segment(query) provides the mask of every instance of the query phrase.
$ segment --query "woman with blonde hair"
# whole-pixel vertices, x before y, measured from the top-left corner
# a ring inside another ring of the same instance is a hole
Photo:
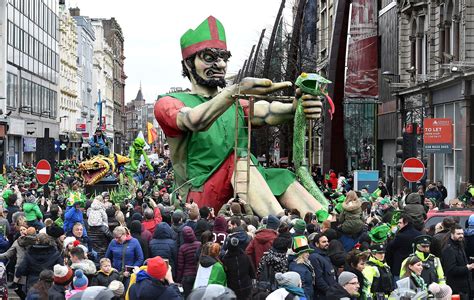
[[[117,226],[113,231],[114,239],[110,242],[106,252],[105,257],[110,259],[112,263],[112,267],[119,271],[119,273],[125,277],[125,286],[128,287],[128,281],[130,273],[124,266],[136,266],[138,267],[142,265],[144,261],[143,251],[141,248],[139,241],[131,236],[129,231],[126,227],[122,226]]]
[[[197,288],[202,286],[206,286],[210,284],[217,284],[225,286],[227,285],[227,280],[223,265],[219,258],[219,255],[221,248],[220,244],[211,242],[209,242],[203,245],[199,261],[199,265],[196,277],[193,288]]]

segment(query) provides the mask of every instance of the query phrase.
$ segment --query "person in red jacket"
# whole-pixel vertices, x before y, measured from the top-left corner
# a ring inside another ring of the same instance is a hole
[[[266,252],[271,248],[273,241],[278,235],[277,231],[280,225],[280,222],[278,218],[272,215],[268,215],[266,227],[257,231],[255,237],[249,244],[246,249],[246,253],[251,259],[254,268],[255,270],[258,265],[265,252]]]
[[[193,287],[197,272],[197,260],[196,256],[197,250],[201,247],[201,243],[197,241],[194,232],[192,228],[188,226],[184,226],[182,232],[184,243],[180,247],[178,252],[178,256],[176,276],[177,282],[181,282],[184,290],[184,298],[186,299],[190,293]]]
[[[155,207],[153,210],[150,208],[146,208],[144,214],[144,219],[142,222],[143,227],[147,230],[153,235],[156,227],[162,220],[161,212],[159,208]]]

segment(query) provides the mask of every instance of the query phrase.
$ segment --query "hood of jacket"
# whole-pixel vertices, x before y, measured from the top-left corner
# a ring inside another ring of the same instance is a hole
[[[19,246],[25,248],[31,246],[35,244],[36,240],[35,236],[28,235],[26,236],[21,236],[17,239],[18,243]]]
[[[227,230],[227,222],[224,216],[217,216],[214,222],[214,226],[213,231],[218,233],[219,232],[226,232]]]
[[[183,230],[182,228],[183,239],[185,243],[191,243],[195,241],[196,241],[196,237],[194,232],[192,228],[188,226],[184,226]]]
[[[32,212],[34,208],[37,204],[33,203],[24,203],[23,206],[23,211],[26,213]]]
[[[131,222],[130,227],[130,233],[135,234],[141,235],[142,229],[142,223],[140,221],[136,220],[135,220]]]
[[[249,236],[242,228],[238,227],[237,231],[228,235],[229,242],[230,240],[229,236],[234,237],[236,237],[239,241],[239,248],[241,244],[242,245],[246,245],[248,242],[250,238]]]
[[[421,196],[417,193],[411,193],[406,197],[405,202],[407,204],[422,204],[421,200]]]
[[[71,268],[75,270],[77,269],[81,269],[86,275],[91,275],[95,274],[97,270],[95,265],[92,261],[88,259],[85,259],[81,261],[80,262],[71,264]]]
[[[143,271],[138,272],[136,278],[135,289],[136,299],[159,299],[163,293],[165,293],[167,287],[160,281],[150,276],[146,271],[142,270]]]
[[[259,244],[265,244],[269,242],[274,240],[278,235],[277,231],[270,229],[261,229],[256,232],[255,239]]]
[[[199,258],[199,263],[202,267],[207,268],[215,264],[217,261],[216,259],[210,256],[206,255],[202,255],[200,259]]]
[[[59,252],[56,250],[55,246],[49,245],[37,245],[35,244],[29,248],[27,255],[30,255],[33,260],[35,265],[46,266],[53,266],[56,262],[59,256]]]
[[[357,197],[357,194],[353,191],[349,191],[351,192],[348,192],[345,200],[342,205],[344,210],[349,212],[353,212],[361,208],[361,204],[362,204],[361,200]]]
[[[103,209],[105,212],[105,207],[103,203],[100,201],[96,199],[94,199],[90,207],[93,210],[99,210]]]
[[[173,235],[174,236],[172,228],[165,222],[161,222],[160,225],[159,223],[155,229],[155,231],[153,237],[153,239],[173,239]]]

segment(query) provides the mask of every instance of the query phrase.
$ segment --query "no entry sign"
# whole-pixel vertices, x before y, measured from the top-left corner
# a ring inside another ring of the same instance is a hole
[[[44,185],[48,183],[51,177],[51,167],[50,163],[46,160],[43,159],[38,162],[36,168],[36,177],[38,181],[39,184]]]
[[[409,182],[416,182],[422,179],[425,173],[425,167],[423,163],[420,159],[414,158],[407,158],[409,159],[405,160],[402,166],[402,174],[403,178]]]

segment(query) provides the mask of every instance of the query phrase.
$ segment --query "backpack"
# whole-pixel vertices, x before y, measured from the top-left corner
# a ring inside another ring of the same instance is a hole
[[[265,291],[271,292],[279,288],[278,287],[275,277],[275,272],[274,267],[268,264],[263,264],[263,268],[260,274],[258,284],[257,282],[257,287],[262,290]]]

